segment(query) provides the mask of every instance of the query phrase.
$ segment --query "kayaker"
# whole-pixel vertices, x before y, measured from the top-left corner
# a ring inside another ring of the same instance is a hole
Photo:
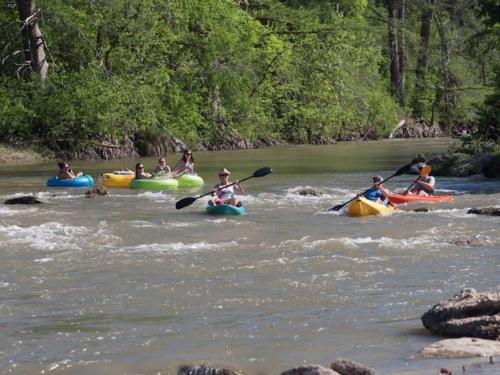
[[[72,169],[69,167],[68,163],[63,162],[59,162],[58,165],[59,169],[58,178],[61,180],[70,179],[74,179],[77,177],[83,176],[83,173],[81,172],[74,173]]]
[[[373,177],[373,188],[363,195],[368,200],[382,204],[387,205],[389,201],[387,196],[391,193],[382,185],[383,181],[383,177],[378,175]]]
[[[215,185],[212,195],[213,196],[217,195],[217,198],[215,200],[215,204],[218,205],[226,204],[235,206],[240,207],[242,202],[235,198],[235,193],[241,194],[245,193],[244,192],[243,186],[237,181],[234,186],[226,186],[231,184],[230,180],[229,182],[230,171],[225,168],[223,168],[218,175],[220,182],[219,184]],[[219,188],[224,187],[223,190]],[[214,191],[218,189],[221,190]]]
[[[169,166],[167,164],[166,158],[162,157],[158,159],[158,164],[156,168],[155,167],[154,175],[157,176],[168,174],[171,174],[171,170]]]
[[[194,163],[195,161],[192,152],[193,151],[188,150],[184,151],[183,156],[176,165],[172,171],[172,175],[177,178],[178,177],[179,177],[183,174],[192,174],[197,175],[194,171]]]
[[[408,194],[410,195],[429,196],[434,195],[435,189],[435,178],[429,175],[430,168],[425,165],[420,165],[418,168],[420,175],[416,181],[414,186],[409,190]]]
[[[144,172],[144,167],[142,163],[137,163],[135,169],[135,179],[148,179],[152,177],[153,176],[149,173]]]

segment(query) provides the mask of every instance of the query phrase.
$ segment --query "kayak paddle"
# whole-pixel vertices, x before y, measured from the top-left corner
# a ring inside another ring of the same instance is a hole
[[[430,165],[427,165],[423,166],[421,173],[426,176],[430,174],[432,170],[432,168]],[[402,194],[403,195],[407,195],[412,187],[419,181],[420,177],[419,175],[413,182]]]
[[[263,177],[273,172],[270,167],[264,167],[255,171],[252,175],[248,177],[238,181],[211,191],[205,194],[201,195],[197,197],[187,197],[180,200],[176,202],[176,209],[181,209],[190,205],[198,199],[228,187],[252,178]]]
[[[360,194],[356,196],[350,200],[342,204],[337,205],[329,209],[328,211],[338,211],[342,208],[347,204],[353,201],[359,196],[363,195],[375,188],[371,187]],[[385,181],[384,182],[396,176],[398,176],[407,172],[411,169],[412,165],[411,163],[400,168],[392,175],[383,180]]]

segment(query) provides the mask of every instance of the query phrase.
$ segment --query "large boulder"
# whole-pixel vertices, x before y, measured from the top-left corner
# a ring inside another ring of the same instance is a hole
[[[34,196],[29,195],[31,196],[21,196],[8,199],[3,203],[10,205],[17,204],[31,205],[35,204],[48,203],[45,200]]]
[[[486,293],[479,293],[474,289],[464,289],[452,298],[439,303],[434,306],[421,317],[422,322],[425,327],[435,334],[459,337],[475,337],[493,340],[500,340],[500,292]]]
[[[431,124],[423,119],[418,119],[409,117],[402,120],[389,136],[389,138],[412,138],[435,137],[439,137],[443,135],[443,134],[439,126]]]
[[[467,214],[488,215],[495,216],[500,216],[500,208],[494,207],[486,207],[484,208],[472,208],[467,211]]]
[[[492,178],[500,178],[500,154],[495,154],[490,160],[483,168],[483,173],[485,177]]]
[[[311,187],[306,187],[301,189],[300,189],[298,193],[302,196],[312,195],[313,196],[319,196],[324,194],[324,192],[319,189]]]
[[[338,359],[330,365],[331,369],[337,372],[342,375],[374,375],[376,374],[375,370],[367,367],[356,362],[343,359]]]
[[[451,176],[464,177],[474,175],[482,174],[487,165],[489,164],[493,157],[490,153],[482,153],[471,158],[471,155],[460,153],[447,153],[438,156],[427,162],[432,168],[432,175],[437,176]]]
[[[282,372],[281,375],[340,375],[339,373],[331,369],[329,369],[319,365],[306,365],[308,366],[304,366],[298,367],[288,370]]]
[[[182,365],[178,368],[177,375],[246,375],[243,371],[228,366],[216,364],[194,363]]]
[[[500,355],[500,342],[498,341],[478,339],[478,338],[463,337],[458,339],[447,339],[438,341],[423,348],[419,353],[420,354],[425,357],[463,358],[470,357],[483,357]]]

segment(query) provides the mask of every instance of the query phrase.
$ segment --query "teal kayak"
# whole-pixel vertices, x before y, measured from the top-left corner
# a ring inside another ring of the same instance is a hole
[[[208,205],[206,209],[207,214],[218,215],[241,215],[246,213],[246,209],[243,207],[238,207],[230,205],[224,204],[220,205]]]

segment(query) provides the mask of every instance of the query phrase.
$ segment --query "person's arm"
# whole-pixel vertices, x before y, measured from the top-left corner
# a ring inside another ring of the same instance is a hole
[[[391,192],[387,189],[381,184],[379,184],[378,187],[381,193],[386,197],[388,197],[390,193]]]
[[[429,182],[425,182],[420,180],[419,179],[418,184],[424,188],[430,190],[434,190],[435,181],[433,177]]]
[[[73,173],[72,169],[70,169],[64,174],[66,175],[65,179],[75,179],[76,177],[77,176]]]
[[[238,194],[244,194],[244,190],[243,185],[242,186],[238,180],[235,185],[235,188]]]
[[[217,194],[216,190],[219,188],[219,184],[216,184],[214,187],[214,188],[211,193],[211,196],[215,196]]]

